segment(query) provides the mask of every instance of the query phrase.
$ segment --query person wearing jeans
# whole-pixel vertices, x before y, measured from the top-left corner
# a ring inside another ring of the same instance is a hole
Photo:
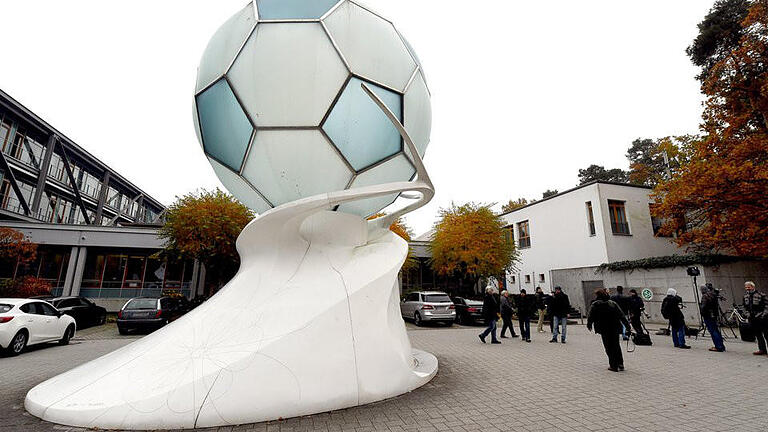
[[[718,352],[722,352],[726,351],[722,335],[719,328],[717,320],[719,309],[718,300],[719,302],[719,296],[711,289],[709,285],[703,285],[700,289],[702,295],[701,300],[700,311],[705,325],[712,339],[714,347],[709,348],[709,351]]]
[[[562,343],[566,343],[567,319],[568,313],[570,310],[570,303],[567,295],[563,292],[561,287],[557,286],[551,302],[552,317],[553,325],[553,335],[550,341],[552,344],[557,342],[558,335],[560,335]],[[562,327],[562,333],[560,330]]]
[[[685,343],[685,327],[684,316],[681,309],[682,299],[677,293],[676,289],[670,288],[667,293],[667,295],[662,302],[661,308],[662,316],[668,320],[671,328],[671,333],[675,348],[688,349],[692,348]]]
[[[483,306],[483,313],[487,326],[486,330],[479,335],[478,336],[483,343],[487,343],[485,339],[490,333],[492,337],[492,344],[498,344],[502,343],[498,340],[496,335],[497,321],[499,317],[499,305],[494,296],[495,289],[489,285],[486,289]]]

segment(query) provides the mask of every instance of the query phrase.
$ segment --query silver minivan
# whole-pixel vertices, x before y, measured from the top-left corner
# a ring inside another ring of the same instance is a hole
[[[443,322],[451,326],[456,319],[455,305],[446,293],[437,291],[411,292],[405,297],[400,306],[403,319],[408,320],[413,320],[416,325],[420,326],[425,322]]]

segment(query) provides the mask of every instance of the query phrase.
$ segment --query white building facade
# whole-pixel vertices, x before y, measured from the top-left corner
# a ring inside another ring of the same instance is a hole
[[[553,289],[552,272],[557,270],[596,267],[604,263],[683,253],[668,238],[656,236],[655,230],[659,225],[649,212],[653,202],[650,196],[650,188],[639,186],[605,182],[592,182],[503,214],[520,255],[516,270],[506,275],[507,289],[514,293],[524,288],[530,293],[540,286],[546,293]],[[571,290],[581,287],[567,287]]]

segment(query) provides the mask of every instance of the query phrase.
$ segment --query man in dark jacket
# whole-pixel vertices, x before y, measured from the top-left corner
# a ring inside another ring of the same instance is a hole
[[[628,317],[629,310],[628,297],[624,296],[623,291],[623,286],[619,285],[616,288],[616,294],[611,296],[611,300],[615,302],[620,308],[623,313]],[[622,327],[622,336],[624,340],[628,340],[629,336],[630,328],[628,327]]]
[[[547,296],[543,292],[542,287],[537,287],[535,294],[535,304],[538,311],[538,315],[537,330],[540,334],[544,332],[543,328],[543,324],[546,313],[546,306]]]
[[[552,343],[556,343],[557,341],[558,334],[560,334],[560,328],[562,328],[561,341],[564,345],[566,343],[567,317],[570,310],[570,303],[567,295],[563,293],[561,287],[557,286],[555,289],[555,293],[551,301],[551,306],[553,325],[553,335],[550,341]]]
[[[522,340],[531,343],[530,332],[530,320],[533,315],[535,307],[535,300],[533,296],[527,295],[526,289],[521,289],[519,297],[517,299],[517,312]]]
[[[604,348],[609,360],[609,370],[616,372],[624,370],[623,358],[620,346],[619,335],[622,330],[622,326],[630,327],[625,315],[614,301],[610,300],[608,292],[602,288],[595,291],[596,300],[592,303],[589,311],[587,325],[588,330],[592,331],[593,323],[595,332],[601,335]]]
[[[494,296],[495,289],[489,285],[486,289],[483,305],[483,314],[487,327],[485,331],[478,336],[483,343],[487,343],[485,339],[488,334],[492,334],[492,344],[500,344],[501,342],[497,339],[496,335],[497,321],[499,317],[499,305]]]
[[[700,305],[700,309],[701,315],[708,332],[710,333],[714,346],[709,349],[709,351],[718,352],[725,352],[725,347],[723,338],[718,325],[719,305],[719,297],[708,285],[704,285],[700,289],[702,295]]]
[[[629,292],[630,294],[628,298],[629,299],[628,304],[629,317],[630,323],[637,334],[644,334],[645,332],[642,326],[641,317],[644,312],[644,302],[635,289],[631,289]]]
[[[508,291],[504,290],[501,294],[500,302],[501,304],[500,308],[502,321],[503,323],[500,335],[501,338],[507,338],[505,336],[507,328],[509,328],[511,333],[511,337],[515,338],[518,337],[513,326],[512,320],[512,316],[514,312],[513,303],[512,299],[509,295]]]
[[[670,321],[672,337],[674,346],[683,349],[689,349],[692,348],[685,343],[685,327],[684,317],[681,308],[683,302],[681,297],[677,295],[677,290],[670,288],[667,293],[667,296],[663,299],[661,307],[662,316]]]
[[[768,340],[768,300],[764,294],[756,291],[754,282],[749,281],[745,283],[745,294],[743,300],[743,304],[748,317],[749,323],[757,339],[759,350],[753,353],[756,355],[766,355],[766,340]]]

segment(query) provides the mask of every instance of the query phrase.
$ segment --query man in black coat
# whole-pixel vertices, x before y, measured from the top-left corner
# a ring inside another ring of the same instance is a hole
[[[521,289],[520,294],[517,299],[517,312],[522,340],[531,343],[530,332],[530,320],[533,316],[536,305],[535,304],[535,297],[528,295],[525,289]]]
[[[641,317],[644,312],[644,303],[642,299],[634,288],[629,291],[630,294],[628,298],[628,307],[630,324],[637,334],[645,334],[641,321]]]
[[[690,349],[691,347],[685,344],[685,329],[686,327],[683,314],[681,309],[683,302],[681,297],[677,295],[677,291],[671,287],[667,292],[667,296],[663,299],[661,307],[662,316],[670,321],[672,337],[674,346],[683,349]]]
[[[754,282],[749,281],[745,283],[745,294],[743,300],[743,304],[748,317],[748,321],[756,337],[759,349],[752,354],[756,355],[767,355],[766,344],[766,340],[768,340],[768,298],[763,294],[756,290]]]
[[[501,342],[497,339],[496,334],[497,322],[500,310],[499,305],[494,296],[495,289],[489,285],[486,289],[483,305],[483,314],[487,327],[484,332],[478,335],[480,339],[483,343],[487,343],[485,339],[490,333],[492,336],[492,344],[500,344]]]
[[[623,358],[620,345],[619,336],[622,330],[622,325],[629,328],[629,324],[624,313],[621,310],[618,304],[611,300],[607,291],[603,289],[599,289],[595,291],[596,300],[592,303],[589,311],[587,325],[587,329],[591,331],[594,324],[594,331],[601,335],[605,351],[609,359],[609,370],[616,372],[624,370]]]
[[[629,298],[623,294],[623,286],[619,285],[616,288],[616,293],[610,299],[616,303],[620,308],[623,313],[628,317],[629,309]],[[624,340],[628,340],[629,336],[630,328],[628,327],[622,327],[622,336]]]
[[[503,290],[501,294],[500,303],[500,311],[503,325],[500,334],[500,338],[506,338],[505,334],[507,329],[509,329],[511,333],[511,337],[514,338],[518,337],[515,331],[512,321],[512,316],[514,313],[513,301],[509,294],[507,290]]]
[[[570,303],[567,295],[562,291],[561,287],[557,286],[551,301],[551,309],[553,325],[553,335],[550,341],[552,343],[556,343],[557,341],[558,334],[560,334],[560,328],[562,328],[561,341],[564,345],[566,343],[567,317],[570,310]]]

